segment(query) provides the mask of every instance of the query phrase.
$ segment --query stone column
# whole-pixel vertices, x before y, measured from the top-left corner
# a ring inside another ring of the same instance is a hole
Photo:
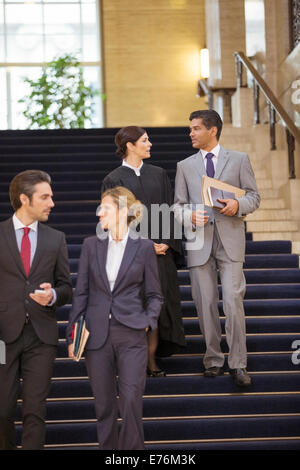
[[[237,83],[233,53],[238,50],[246,51],[245,32],[245,21],[244,0],[206,0],[206,38],[207,44],[210,54],[210,76],[208,80],[208,85],[215,88],[235,88]],[[228,116],[230,116],[230,100],[226,99],[220,89],[220,94],[218,94],[218,105],[215,109],[222,114],[224,121],[228,121]]]

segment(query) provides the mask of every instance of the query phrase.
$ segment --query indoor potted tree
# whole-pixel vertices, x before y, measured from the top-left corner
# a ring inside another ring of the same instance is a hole
[[[55,58],[43,68],[41,76],[36,80],[32,80],[24,77],[24,81],[30,86],[30,91],[20,102],[25,104],[24,116],[28,119],[30,129],[84,128],[87,122],[91,122],[94,111],[92,101],[93,97],[99,93],[93,86],[89,86],[85,84],[83,76],[83,70],[76,56],[67,53],[59,57]]]

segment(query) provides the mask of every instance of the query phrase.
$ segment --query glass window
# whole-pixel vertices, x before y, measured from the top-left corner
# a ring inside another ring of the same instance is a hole
[[[80,25],[80,4],[44,4],[45,20],[45,33],[52,32],[50,28],[54,25]]]
[[[80,37],[75,35],[67,34],[62,35],[58,34],[54,35],[50,35],[46,37],[45,48],[45,57],[46,61],[50,61],[56,56],[72,51],[73,53],[77,53],[77,56],[80,57],[79,52],[81,48],[80,45]]]
[[[5,44],[4,35],[0,33],[0,62],[4,62],[5,56],[5,46],[4,48]]]
[[[38,0],[34,1],[14,0],[0,0],[0,129],[11,128],[27,128],[28,124],[22,113],[24,105],[17,102],[28,92],[27,86],[24,82],[24,77],[37,78],[40,73],[42,64],[51,61],[56,57],[65,53],[71,53],[76,54],[82,65],[86,82],[101,92],[100,46],[98,0]],[[102,102],[99,96],[94,99],[95,117],[92,126],[103,127],[102,114]]]
[[[13,4],[5,6],[5,21],[7,25],[14,25],[16,28],[27,24],[32,25],[38,25],[42,26],[42,5],[34,3],[27,3],[23,4],[15,5]]]
[[[0,129],[4,129],[6,128],[7,120],[7,106],[6,85],[6,73],[5,69],[0,69],[0,84],[1,82],[0,91]]]
[[[9,58],[9,62],[25,62],[43,61],[43,39],[42,35],[25,35],[19,34],[13,35],[9,34],[7,37],[7,54]]]

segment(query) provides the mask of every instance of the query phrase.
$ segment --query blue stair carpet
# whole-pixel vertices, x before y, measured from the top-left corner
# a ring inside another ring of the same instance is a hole
[[[205,347],[192,297],[188,269],[178,271],[182,303],[182,315],[188,345],[182,353],[160,360],[160,364],[167,372],[167,378],[148,378],[144,398],[144,421],[146,449],[155,450],[300,450],[300,365],[292,362],[292,355],[296,348],[294,341],[300,341],[300,280],[299,257],[291,253],[291,241],[252,241],[252,233],[246,233],[246,256],[244,269],[247,285],[244,303],[246,316],[248,359],[248,369],[252,379],[252,386],[244,390],[236,387],[227,371],[223,376],[212,380],[203,377],[203,358]],[[66,232],[73,285],[75,286],[82,239],[95,233],[96,217],[101,181],[108,172],[119,165],[113,142],[117,129],[92,129],[86,130],[32,131],[0,131],[0,221],[12,215],[8,194],[9,181],[17,173],[25,169],[38,168],[50,172],[53,182],[55,208],[49,220],[50,225]],[[65,333],[70,307],[66,305],[57,310],[59,325],[59,346],[50,393],[47,403],[47,449],[97,449],[96,426],[92,395],[84,359],[77,363],[68,359]],[[193,153],[186,128],[149,128],[148,133],[153,144],[151,163],[165,167],[173,184],[177,162]],[[220,288],[219,309],[223,335],[222,346],[226,356],[228,351],[224,329],[225,319],[222,307],[222,293]],[[16,421],[18,440],[22,429],[21,401],[20,397]]]

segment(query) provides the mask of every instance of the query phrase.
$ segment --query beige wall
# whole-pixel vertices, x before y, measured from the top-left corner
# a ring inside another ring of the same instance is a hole
[[[102,0],[102,21],[104,84],[107,96],[106,107],[106,127],[119,127],[132,124],[144,126],[186,125],[190,111],[206,107],[203,99],[196,98],[199,75],[199,50],[205,43],[205,0]]]
[[[278,96],[280,89],[282,86],[278,72],[280,65],[287,57],[290,51],[289,15],[288,0],[265,0],[265,17],[266,39],[266,80],[274,93]]]
[[[244,0],[206,0],[206,18],[207,40],[207,45],[210,51],[210,76],[208,82],[210,86],[219,87],[236,87],[236,82],[235,63],[233,53],[240,50],[245,51],[245,23]]]

